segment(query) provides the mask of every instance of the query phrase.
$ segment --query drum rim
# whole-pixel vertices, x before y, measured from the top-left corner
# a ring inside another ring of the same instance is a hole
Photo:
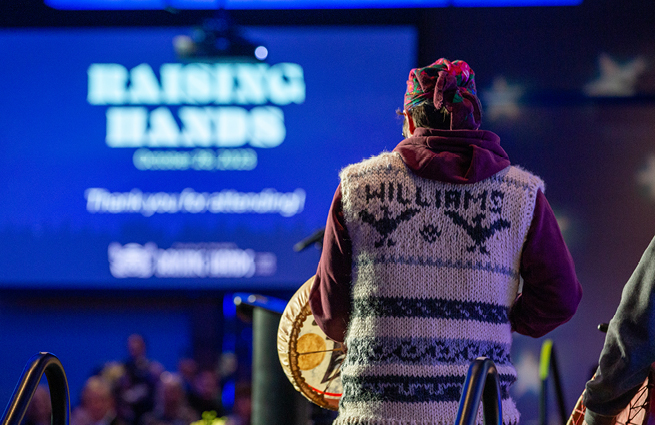
[[[309,316],[313,316],[309,303],[309,293],[313,284],[315,276],[312,276],[299,288],[287,305],[282,315],[278,331],[278,355],[282,368],[294,387],[305,397],[312,402],[324,408],[331,410],[338,410],[338,406],[340,398],[326,398],[324,394],[314,389],[305,380],[298,365],[298,359],[299,355],[296,350],[297,343],[301,329]]]
[[[318,405],[334,410],[338,410],[338,399],[327,399],[323,393],[316,391],[307,383],[298,366],[298,360],[299,354],[290,350],[289,353],[289,365],[294,378],[301,388],[304,395]],[[302,325],[308,317],[313,315],[308,304],[305,304],[293,325],[290,337],[290,345],[293,340],[294,346],[298,339]]]

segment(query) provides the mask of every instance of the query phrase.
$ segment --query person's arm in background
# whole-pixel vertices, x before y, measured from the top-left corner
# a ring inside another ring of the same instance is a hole
[[[533,218],[524,246],[521,260],[520,273],[523,278],[523,288],[510,311],[510,320],[513,330],[521,334],[533,337],[541,337],[567,321],[575,314],[582,295],[582,289],[575,272],[574,262],[565,243],[553,212],[544,194],[538,190]]]
[[[330,209],[326,225],[321,256],[312,288],[310,293],[309,302],[315,321],[329,338],[343,343],[350,316],[351,307],[350,296],[352,253],[352,248],[344,220],[341,201],[341,190],[340,185],[336,191]]]
[[[647,377],[651,365],[655,360],[655,240],[653,238],[632,275],[624,287],[619,305],[615,314],[610,322],[595,377],[587,383],[584,398],[586,408],[585,421],[590,425],[602,425],[614,423],[615,418],[629,403]]]

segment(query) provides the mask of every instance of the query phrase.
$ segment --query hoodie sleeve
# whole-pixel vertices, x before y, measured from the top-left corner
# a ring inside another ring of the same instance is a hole
[[[616,312],[609,325],[604,345],[600,355],[599,364],[595,377],[586,384],[584,403],[587,408],[585,420],[589,425],[608,425],[614,423],[614,416],[620,413],[629,403],[648,376],[651,365],[655,359],[655,238],[650,243],[633,273],[623,289],[620,302]]]
[[[523,279],[523,287],[510,312],[510,320],[513,330],[521,334],[533,337],[541,337],[569,320],[576,311],[582,295],[582,289],[575,272],[574,262],[564,241],[553,212],[543,192],[538,190],[533,218],[524,246],[521,260],[520,273]]]
[[[310,292],[309,301],[315,321],[329,338],[343,343],[350,316],[351,306],[350,297],[352,253],[351,242],[345,224],[342,208],[341,198],[342,198],[340,185],[336,191],[328,216],[325,231],[321,256],[317,270],[314,283]]]

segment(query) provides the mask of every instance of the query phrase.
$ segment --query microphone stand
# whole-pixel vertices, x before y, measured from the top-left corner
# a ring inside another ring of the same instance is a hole
[[[322,243],[325,231],[325,228],[320,228],[313,233],[309,236],[298,242],[293,246],[294,252],[300,252],[304,250],[310,246],[313,245],[317,246],[319,249],[322,248]]]

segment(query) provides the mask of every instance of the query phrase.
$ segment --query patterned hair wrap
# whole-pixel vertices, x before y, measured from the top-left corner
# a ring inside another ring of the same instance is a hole
[[[477,130],[481,123],[481,105],[476,93],[475,74],[466,62],[459,60],[451,62],[443,57],[431,65],[423,68],[417,68],[410,70],[404,104],[404,109],[409,110],[420,104],[432,101],[437,111],[444,107],[451,113],[450,129],[470,129]]]

